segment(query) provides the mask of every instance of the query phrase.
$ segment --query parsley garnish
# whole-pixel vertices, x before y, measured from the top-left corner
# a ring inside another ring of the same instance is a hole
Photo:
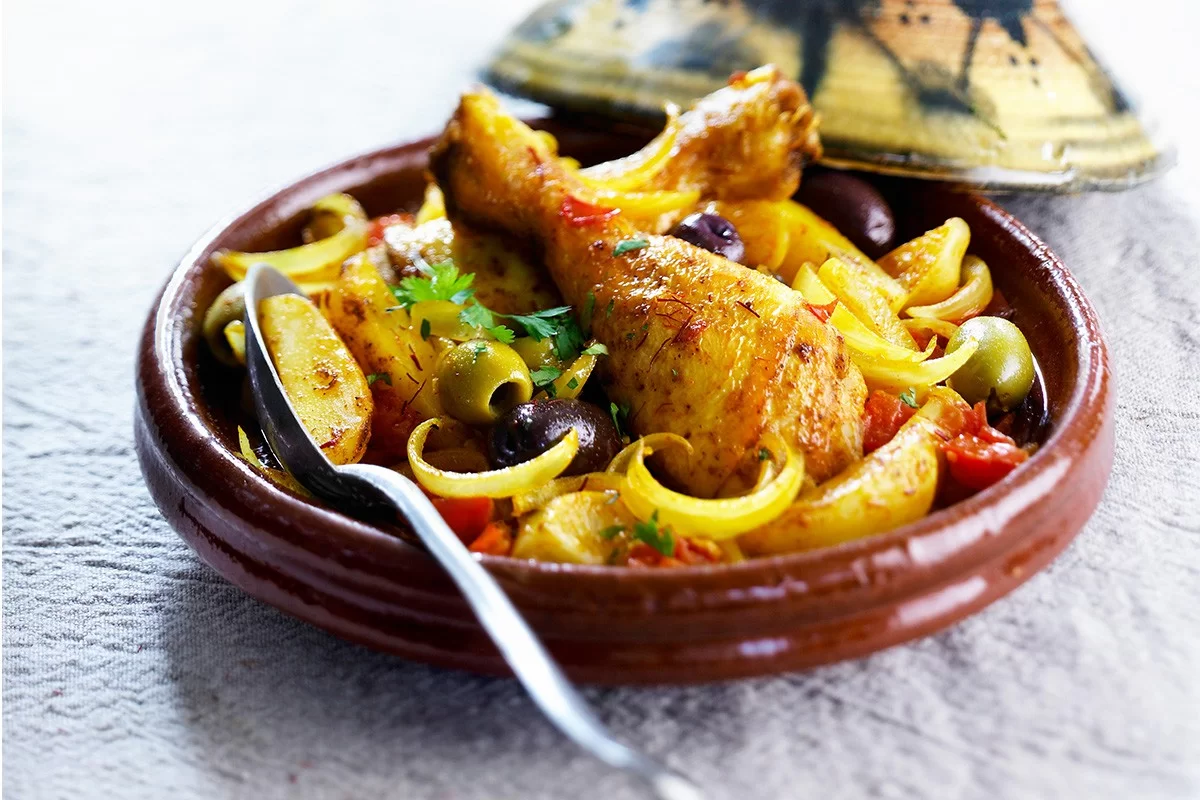
[[[584,331],[590,333],[596,300],[594,291],[589,290],[584,306],[580,315],[581,326]]]
[[[610,402],[610,415],[619,436],[623,437],[625,434],[625,427],[631,408],[627,405],[619,405],[614,402]]]
[[[658,523],[658,510],[656,510],[646,522],[638,522],[633,525],[632,535],[635,540],[643,542],[652,547],[665,556],[671,556],[674,551],[675,544],[673,532],[668,527],[660,527]]]
[[[614,525],[605,528],[599,531],[599,536],[604,539],[610,539],[614,538],[625,531],[625,526],[619,525]]]
[[[391,374],[384,372],[386,373],[372,373],[366,376],[368,384],[368,386],[371,386],[377,381],[381,380],[391,387],[392,383]]]
[[[433,265],[422,264],[417,267],[422,276],[410,276],[403,278],[398,286],[391,287],[391,291],[401,306],[407,308],[418,302],[440,300],[463,303],[473,296],[474,291],[471,287],[474,279],[474,273],[461,274],[452,260]]]
[[[579,382],[577,378],[572,377],[567,384],[567,388],[574,390],[578,388]]]
[[[513,320],[522,326],[530,337],[537,341],[555,336],[561,329],[564,323],[553,321],[557,318],[569,314],[570,306],[561,306],[549,309],[536,311],[527,314],[499,315]]]
[[[573,317],[567,316],[562,319],[553,338],[556,355],[560,361],[570,361],[575,359],[585,344],[585,339],[579,326]]]
[[[431,334],[431,324],[430,320],[426,318],[427,319],[422,319],[420,327],[420,335],[423,340],[428,339]]]
[[[478,340],[473,343],[472,348],[476,357],[487,351],[487,343]]]
[[[546,384],[543,388],[547,395],[551,398],[557,398],[557,388],[555,383],[551,382]]]
[[[769,460],[772,458],[772,454],[770,450],[766,448],[760,448],[758,452],[758,459],[760,462]]]
[[[582,351],[582,354],[587,355],[607,355],[609,352],[606,346],[602,343],[598,342],[594,342]]]
[[[551,365],[543,365],[531,371],[530,375],[534,386],[543,387],[551,384],[561,376],[563,371],[560,369]]]
[[[651,243],[645,239],[635,238],[621,241],[615,247],[613,251],[613,257],[620,256],[628,252],[639,250],[648,246]]]
[[[611,298],[607,306],[606,313],[606,317],[611,317],[613,313],[615,306],[615,298]]]
[[[494,312],[474,301],[460,312],[459,317],[460,321],[469,326],[483,328],[490,336],[503,343],[508,344],[515,340],[515,334],[510,328],[496,323]]]
[[[915,387],[910,387],[909,389],[899,395],[899,400],[906,405],[914,409],[919,407],[917,401]]]

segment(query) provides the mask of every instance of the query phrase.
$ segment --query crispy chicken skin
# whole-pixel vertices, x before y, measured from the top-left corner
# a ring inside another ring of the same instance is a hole
[[[771,278],[675,238],[641,233],[621,213],[588,213],[589,189],[560,165],[540,138],[521,122],[502,112],[491,93],[467,93],[431,155],[431,168],[445,195],[449,216],[510,233],[539,245],[547,268],[567,303],[586,309],[593,294],[592,334],[610,349],[601,374],[611,399],[630,407],[629,425],[635,433],[675,432],[690,440],[696,451],[691,458],[667,450],[661,466],[667,481],[699,497],[712,496],[757,468],[758,449],[766,433],[775,433],[805,453],[808,472],[820,481],[861,457],[861,419],[866,389],[834,328],[819,321],[796,293]],[[614,257],[616,244],[638,237],[649,245]],[[775,157],[775,169],[798,158],[791,154]],[[795,135],[790,146],[803,148],[808,135]],[[679,180],[717,181],[711,172],[699,178],[681,176]],[[717,169],[705,159],[697,159],[701,171]]]
[[[822,152],[817,129],[817,119],[801,86],[785,77],[774,65],[735,75],[725,87],[698,100],[679,120],[680,128],[668,163],[643,190],[698,190],[705,199],[730,200],[786,200],[798,190],[803,166],[819,158]],[[621,160],[592,168],[589,172],[597,178],[622,167]]]

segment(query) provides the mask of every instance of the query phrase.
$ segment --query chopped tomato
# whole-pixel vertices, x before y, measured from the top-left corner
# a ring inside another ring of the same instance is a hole
[[[672,559],[684,564],[691,565],[714,563],[720,562],[722,556],[720,548],[713,542],[706,540],[695,540],[684,537],[678,537]]]
[[[510,528],[505,522],[495,521],[486,525],[480,535],[468,546],[472,552],[496,555],[509,555],[513,545],[513,539]]]
[[[1028,453],[1015,445],[1012,440],[985,424],[980,435],[964,433],[941,445],[948,464],[950,475],[956,482],[971,489],[982,490],[1001,480],[1017,466],[1028,458]],[[992,432],[999,441],[986,437],[985,431]]]
[[[657,549],[643,542],[637,542],[630,547],[626,564],[630,567],[651,567],[664,566],[663,562],[669,559],[665,557]]]
[[[827,304],[820,305],[804,302],[809,311],[823,323],[827,323],[835,309],[838,301],[834,300]]]
[[[562,202],[560,209],[560,215],[568,224],[578,227],[582,227],[594,225],[601,223],[618,213],[619,209],[601,207],[578,199],[568,195]]]
[[[408,214],[398,213],[379,217],[372,219],[368,232],[368,245],[373,246],[379,244],[383,239],[384,230],[388,227],[399,224],[411,224],[413,217]]]
[[[864,454],[868,454],[888,443],[896,434],[904,423],[914,415],[916,410],[902,401],[896,396],[881,390],[874,390],[867,400],[864,415]]]
[[[462,498],[446,498],[434,497],[432,502],[448,525],[464,543],[471,543],[482,534],[491,519],[493,512],[493,502],[491,498],[484,497]]]

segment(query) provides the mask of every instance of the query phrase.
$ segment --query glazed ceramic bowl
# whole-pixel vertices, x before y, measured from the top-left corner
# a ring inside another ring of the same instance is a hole
[[[957,215],[967,220],[973,233],[971,249],[992,265],[994,281],[1013,306],[1013,319],[1025,332],[1043,371],[1048,425],[1040,451],[1004,481],[956,505],[893,532],[832,548],[729,565],[656,570],[550,564],[486,556],[484,560],[573,679],[588,682],[696,682],[772,673],[855,657],[937,631],[1005,595],[1047,564],[1076,535],[1100,500],[1113,454],[1112,388],[1106,349],[1094,311],[1061,261],[1020,223],[981,196],[900,184],[888,186],[901,220],[901,234],[913,235]],[[249,594],[337,635],[414,660],[488,673],[507,673],[504,663],[447,577],[405,531],[364,524],[265,481],[237,455],[236,421],[240,382],[214,364],[201,344],[200,316],[228,280],[208,260],[219,247],[256,251],[294,245],[310,203],[329,192],[350,191],[373,215],[418,206],[422,194],[428,139],[360,156],[300,180],[210,232],[189,251],[169,278],[145,326],[137,366],[136,444],[146,481],[165,517],[205,562]],[[566,152],[588,162],[629,153],[645,141],[634,133],[545,122]]]

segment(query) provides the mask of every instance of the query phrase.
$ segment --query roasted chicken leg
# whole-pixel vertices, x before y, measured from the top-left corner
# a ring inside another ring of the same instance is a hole
[[[630,407],[629,423],[635,433],[676,432],[695,445],[693,457],[667,450],[662,467],[667,479],[695,496],[712,496],[757,467],[759,448],[766,434],[776,434],[804,453],[809,473],[820,481],[862,456],[861,420],[866,391],[862,377],[850,361],[838,332],[820,320],[795,292],[771,278],[675,238],[642,233],[618,210],[595,207],[588,187],[559,163],[542,139],[521,122],[502,112],[494,96],[483,91],[467,94],[431,154],[431,168],[445,196],[450,217],[506,232],[540,246],[547,268],[566,301],[578,308],[593,307],[592,334],[610,349],[601,375],[612,400]],[[804,147],[808,133],[788,138],[793,148]],[[620,256],[614,252],[621,242],[628,243]]]

